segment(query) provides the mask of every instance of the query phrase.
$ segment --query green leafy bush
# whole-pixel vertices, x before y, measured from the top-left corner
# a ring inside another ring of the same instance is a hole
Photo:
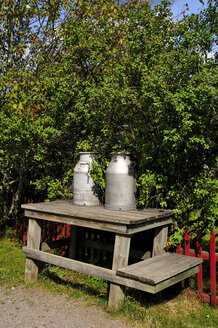
[[[78,151],[98,151],[102,161],[99,166],[93,167],[93,177],[103,196],[105,165],[110,159],[110,151],[128,151],[133,154],[137,164],[138,180],[138,200],[140,206],[152,206],[174,208],[180,233],[185,226],[194,232],[197,227],[205,232],[213,227],[216,219],[215,206],[215,194],[217,190],[216,169],[216,149],[217,139],[215,129],[217,116],[216,112],[217,92],[216,60],[206,58],[206,54],[212,51],[215,35],[216,8],[214,1],[208,1],[208,6],[197,15],[183,16],[182,20],[174,21],[166,1],[152,10],[147,2],[132,1],[122,6],[100,1],[94,5],[91,1],[77,1],[74,8],[67,7],[69,11],[63,24],[59,23],[54,44],[48,41],[45,48],[52,47],[52,55],[46,60],[46,54],[37,57],[34,65],[29,68],[20,66],[19,70],[13,69],[1,76],[0,81],[2,90],[0,122],[1,181],[0,200],[4,220],[17,214],[17,210],[25,195],[30,195],[37,200],[50,200],[61,197],[72,197],[72,171],[78,159]]]

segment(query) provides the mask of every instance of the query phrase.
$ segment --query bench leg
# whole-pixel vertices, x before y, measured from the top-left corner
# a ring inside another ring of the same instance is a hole
[[[154,235],[153,248],[152,256],[155,256],[163,254],[165,251],[165,249],[167,241],[168,230],[168,226],[163,226],[155,229]]]
[[[130,245],[131,237],[116,235],[115,240],[115,241],[112,270],[116,270],[123,267],[127,266],[128,264]],[[120,285],[112,284],[111,282],[110,287],[108,305],[109,308],[116,310],[120,308],[122,306],[124,298],[125,287]]]
[[[29,219],[28,230],[27,246],[34,249],[39,250],[40,246],[41,232],[41,226],[42,222],[39,220]],[[26,259],[25,274],[25,281],[28,282],[32,283],[36,281],[38,276],[38,262],[29,258]]]

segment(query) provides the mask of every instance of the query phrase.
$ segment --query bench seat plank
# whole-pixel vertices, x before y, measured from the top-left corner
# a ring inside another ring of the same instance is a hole
[[[202,259],[178,254],[174,253],[165,253],[161,255],[153,257],[118,270],[116,271],[117,275],[127,278],[129,278],[152,285],[156,285],[164,281],[172,278],[178,275],[183,273],[187,273],[187,271],[192,269],[198,266],[202,263]]]

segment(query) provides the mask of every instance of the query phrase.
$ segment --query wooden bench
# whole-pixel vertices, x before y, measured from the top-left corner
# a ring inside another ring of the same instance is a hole
[[[122,305],[124,297],[125,286],[137,289],[154,294],[161,290],[198,272],[201,259],[192,258],[174,254],[166,254],[164,249],[166,245],[167,239],[168,226],[173,223],[173,212],[169,210],[152,209],[123,211],[114,211],[105,209],[103,206],[79,206],[73,205],[72,201],[56,201],[48,203],[26,204],[21,206],[25,211],[25,216],[29,218],[27,247],[23,247],[23,253],[26,257],[25,280],[32,283],[37,280],[39,263],[40,261],[98,277],[110,282],[110,288],[108,306],[117,310]],[[76,258],[77,227],[93,229],[110,232],[115,235],[113,248],[113,261],[111,269],[101,267],[79,261]],[[52,254],[47,253],[43,250],[49,249],[49,245],[41,245],[42,224],[42,220],[71,225],[71,233],[69,254],[69,258],[66,258]],[[136,235],[146,231],[153,231],[153,245],[151,255],[153,257],[132,265],[128,266],[131,238]]]
[[[199,271],[199,266],[203,260],[199,258],[195,258],[174,253],[165,253],[161,255],[153,257],[118,270],[116,271],[117,275],[126,278],[135,280],[145,284],[153,286],[153,293],[156,293],[170,286],[191,276],[195,274]]]
[[[27,258],[55,265],[75,271],[84,273],[95,276],[119,285],[129,287],[147,292],[153,294],[157,293],[166,288],[195,274],[199,271],[199,266],[203,260],[199,258],[195,258],[174,253],[165,253],[159,256],[156,256],[123,268],[115,270],[104,268],[79,261],[58,256],[58,255],[51,254],[28,247],[23,247],[23,253]]]

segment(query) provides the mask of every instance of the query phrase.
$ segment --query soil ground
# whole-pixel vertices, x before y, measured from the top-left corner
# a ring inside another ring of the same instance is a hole
[[[7,289],[4,287],[0,287],[0,328],[128,328],[133,327],[126,324],[117,319],[113,318],[109,313],[106,313],[102,310],[93,306],[89,307],[82,304],[77,300],[67,299],[67,297],[63,295],[53,295],[46,291],[39,289],[16,287],[11,288],[13,289]]]

